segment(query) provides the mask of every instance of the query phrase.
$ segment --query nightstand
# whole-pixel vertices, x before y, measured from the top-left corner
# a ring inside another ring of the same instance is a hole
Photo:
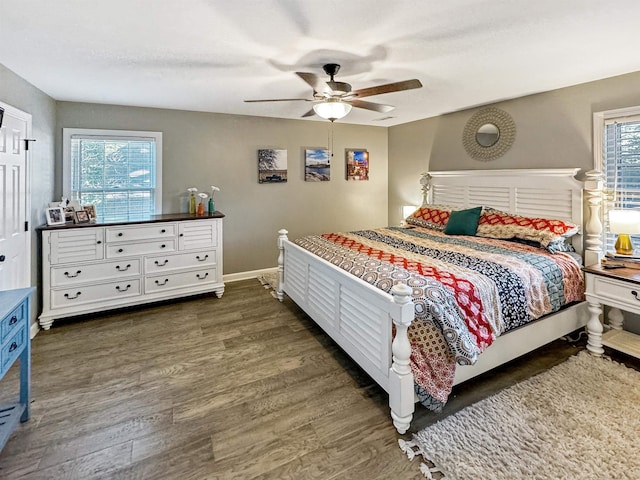
[[[633,313],[640,314],[640,263],[637,268],[628,268],[606,269],[599,265],[588,266],[584,268],[586,287],[586,297],[590,314],[590,318],[587,327],[591,336],[586,347],[591,353],[598,356],[603,354],[603,345],[640,359],[640,336],[627,331],[623,329],[624,319],[621,310]],[[608,322],[609,330],[605,331],[600,319],[603,309],[603,305],[609,306]]]

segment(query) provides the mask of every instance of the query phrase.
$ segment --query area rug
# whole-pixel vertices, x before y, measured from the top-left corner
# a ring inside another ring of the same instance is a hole
[[[557,366],[464,409],[415,434],[412,441],[399,440],[401,448],[411,460],[421,455],[425,462],[419,466],[426,478],[454,480],[474,480],[561,479],[572,480],[621,479],[640,480],[640,372],[604,358],[596,358],[583,351]]]
[[[277,298],[276,292],[278,287],[278,274],[277,270],[272,272],[268,272],[261,274],[257,276],[258,281],[263,285],[265,289],[271,289],[271,295],[275,298]]]

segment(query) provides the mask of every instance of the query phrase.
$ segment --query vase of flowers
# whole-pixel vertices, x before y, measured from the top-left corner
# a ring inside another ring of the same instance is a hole
[[[193,215],[197,214],[196,213],[196,197],[195,195],[197,191],[198,191],[196,187],[191,187],[186,190],[189,192],[189,213]]]
[[[197,207],[197,216],[204,216],[204,203],[208,197],[209,196],[205,193],[199,193],[198,195],[201,199]]]
[[[215,211],[215,208],[214,195],[216,191],[220,191],[220,188],[217,187],[212,185],[211,188],[211,195],[209,199],[208,209],[208,213],[211,217]]]

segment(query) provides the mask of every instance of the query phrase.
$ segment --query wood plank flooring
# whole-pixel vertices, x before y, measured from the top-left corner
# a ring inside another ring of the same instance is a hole
[[[398,436],[390,421],[387,395],[291,302],[279,303],[255,279],[227,284],[224,297],[202,296],[176,302],[67,321],[56,321],[51,331],[41,331],[32,342],[32,419],[18,428],[0,455],[0,479],[324,479],[419,479],[418,461],[409,462],[397,446]],[[456,388],[443,414],[435,414],[418,405],[412,431],[418,430],[490,394],[559,363],[579,349],[559,340],[539,351]],[[18,372],[15,366],[0,384],[0,403],[5,403],[17,396]]]

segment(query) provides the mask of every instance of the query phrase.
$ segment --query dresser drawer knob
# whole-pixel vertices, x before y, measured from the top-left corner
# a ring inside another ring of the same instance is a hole
[[[73,278],[77,277],[81,272],[82,274],[81,270],[77,270],[75,274],[71,274],[68,272],[64,272],[64,275],[68,278]]]
[[[210,272],[206,272],[202,277],[200,274],[196,274],[198,279],[201,280],[206,279],[208,277],[209,273]]]
[[[165,262],[161,263],[157,260],[153,263],[155,263],[155,265],[160,266],[164,266],[168,263],[168,259],[164,259],[164,261]]]
[[[161,233],[165,234],[163,233],[166,233],[166,229],[162,229],[161,232]]]
[[[116,290],[119,292],[124,292],[128,291],[131,287],[131,284],[129,284],[124,288],[122,288],[118,285],[116,286]]]
[[[81,294],[81,292],[78,292],[74,295],[76,296],[71,296],[67,293],[64,294],[64,297],[71,300],[74,299],[78,298]]]
[[[163,283],[159,283],[161,282],[159,280],[155,280],[156,285],[161,286],[163,286],[167,284],[168,280],[169,279],[165,279]]]
[[[203,257],[200,257],[198,254],[196,257],[196,259],[201,262],[204,261],[206,261],[208,258],[208,254]]]
[[[18,348],[18,346],[16,342],[14,340],[11,345],[9,349],[9,353],[12,352]]]
[[[123,236],[123,232],[119,232],[117,235],[118,237],[122,237]]]
[[[102,242],[103,241],[99,240],[95,243],[100,244],[102,244]]]
[[[121,247],[119,250],[118,248],[118,253],[123,253],[124,251]]]
[[[15,316],[12,316],[9,322],[9,325],[13,325],[18,322],[17,316],[13,315]]]
[[[126,267],[123,268],[119,265],[116,266],[116,269],[120,272],[124,272],[128,270],[131,266],[131,264],[127,264]]]
[[[164,248],[167,246],[165,244],[160,244],[162,245],[159,247]]]
[[[634,290],[632,290],[631,293],[636,299],[640,301],[640,298],[638,298],[638,292]]]

